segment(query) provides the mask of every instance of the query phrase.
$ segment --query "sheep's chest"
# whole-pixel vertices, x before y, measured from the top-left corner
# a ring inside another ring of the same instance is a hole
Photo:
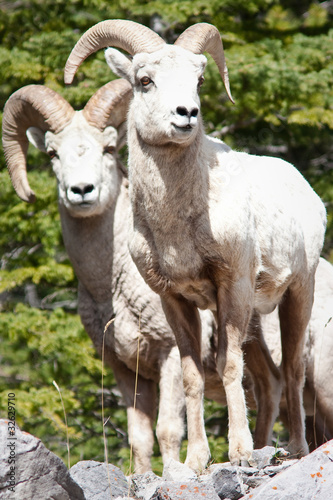
[[[181,294],[185,298],[190,301],[195,303],[199,309],[205,309],[216,310],[216,287],[210,279],[206,278],[199,278],[195,280],[185,279],[176,283],[172,286],[173,292]]]
[[[136,250],[142,251],[142,255],[136,260],[145,267],[143,274],[149,285],[158,293],[170,292],[181,295],[188,300],[195,303],[201,309],[216,309],[216,284],[212,278],[214,267],[222,267],[224,261],[221,257],[220,250],[209,231],[204,231],[203,228],[209,228],[209,224],[205,224],[202,215],[195,217],[191,214],[186,217],[178,217],[176,222],[172,225],[167,222],[155,225],[150,221],[151,240],[145,245],[136,245]],[[149,251],[151,258],[147,259],[142,250]],[[150,245],[152,240],[155,245]]]
[[[216,309],[216,287],[210,275],[210,270],[209,266],[205,264],[205,260],[196,248],[195,240],[189,236],[183,239],[182,245],[177,246],[169,241],[169,245],[165,246],[159,256],[159,269],[162,276],[166,278],[167,282],[167,289],[173,293],[181,295],[188,300],[195,303],[201,309]]]

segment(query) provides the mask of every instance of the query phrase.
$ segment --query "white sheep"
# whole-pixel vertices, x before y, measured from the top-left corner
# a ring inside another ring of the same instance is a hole
[[[157,433],[164,462],[169,456],[177,460],[184,429],[184,398],[182,387],[178,382],[181,377],[179,353],[172,333],[164,317],[159,298],[144,282],[130,257],[127,245],[127,215],[129,208],[128,183],[124,168],[118,158],[118,150],[124,142],[124,123],[132,89],[126,80],[117,80],[105,85],[91,98],[82,111],[75,111],[61,95],[42,85],[29,85],[15,92],[6,103],[3,119],[3,143],[5,156],[13,185],[21,199],[32,202],[35,198],[27,179],[26,168],[27,136],[34,146],[49,154],[58,183],[59,205],[64,243],[79,282],[78,310],[82,321],[97,351],[101,357],[104,327],[114,314],[115,318],[105,337],[105,362],[112,368],[127,408],[129,440],[133,446],[135,472],[141,473],[151,469],[150,459],[153,451],[153,427],[155,422],[158,384],[160,394]],[[139,351],[139,371],[136,406],[134,410],[137,351]]]
[[[253,445],[246,415],[246,405],[242,386],[243,366],[242,346],[253,314],[272,312],[278,304],[281,329],[283,374],[286,390],[290,439],[289,450],[299,457],[309,452],[305,437],[302,397],[304,366],[302,355],[304,335],[311,313],[315,273],[323,243],[326,223],[326,213],[322,202],[302,176],[293,166],[277,158],[259,157],[232,151],[225,143],[205,136],[200,111],[199,89],[202,83],[206,60],[202,53],[208,51],[217,63],[228,94],[231,98],[221,39],[218,30],[212,25],[199,23],[187,29],[173,45],[166,44],[158,35],[142,25],[128,21],[111,20],[99,23],[84,34],[73,49],[65,67],[65,82],[70,83],[77,67],[88,55],[102,47],[117,46],[133,55],[132,61],[115,49],[107,49],[106,54],[107,63],[117,75],[127,78],[134,90],[128,117],[128,136],[131,204],[133,225],[129,241],[131,255],[145,281],[160,295],[166,317],[174,332],[181,355],[188,424],[188,445],[186,463],[196,471],[206,466],[210,454],[203,421],[204,374],[201,357],[201,328],[198,308],[213,310],[218,324],[218,341],[216,351],[216,365],[225,389],[229,414],[229,457],[232,464],[250,463]]]

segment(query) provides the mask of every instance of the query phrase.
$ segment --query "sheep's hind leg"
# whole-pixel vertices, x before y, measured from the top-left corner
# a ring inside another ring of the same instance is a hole
[[[279,307],[282,351],[282,365],[285,387],[287,405],[289,428],[289,439],[288,450],[294,455],[300,457],[306,455],[309,451],[305,436],[305,417],[303,405],[304,368],[303,351],[305,331],[311,315],[313,296],[313,279],[310,279],[308,283],[297,287],[289,287]]]
[[[185,299],[177,295],[168,294],[162,297],[162,303],[166,317],[175,335],[181,356],[183,380],[187,415],[188,443],[186,465],[197,472],[201,472],[206,466],[210,457],[210,453],[207,439],[205,431],[203,414],[204,374],[201,359],[201,323],[198,311],[196,307]]]
[[[257,407],[257,416],[254,437],[254,445],[257,450],[270,444],[272,440],[272,431],[274,423],[279,413],[279,407],[282,389],[282,379],[280,370],[274,363],[272,359],[263,336],[259,313],[254,313],[249,324],[248,339],[243,345],[244,356],[244,360],[253,378],[255,396]]]

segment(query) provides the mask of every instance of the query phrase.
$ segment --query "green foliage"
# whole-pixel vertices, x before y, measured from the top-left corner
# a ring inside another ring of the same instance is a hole
[[[221,137],[232,147],[253,153],[279,155],[295,164],[309,180],[326,203],[328,211],[328,229],[324,254],[332,260],[333,220],[332,136],[333,122],[333,33],[332,12],[326,2],[321,3],[310,0],[197,0],[188,1],[155,0],[22,0],[18,2],[2,2],[0,8],[0,110],[14,90],[31,83],[44,84],[59,92],[79,110],[99,87],[114,78],[104,60],[103,51],[90,56],[79,68],[73,86],[64,87],[63,69],[70,51],[82,33],[100,20],[117,18],[134,20],[156,28],[167,41],[173,42],[187,26],[202,21],[214,24],[222,35],[235,105],[228,102],[217,68],[209,56],[202,94],[202,108],[207,131]],[[0,146],[0,278],[1,402],[12,389],[18,401],[18,424],[39,437],[66,462],[66,435],[60,398],[52,382],[56,381],[62,392],[68,418],[72,463],[82,458],[103,460],[101,412],[101,366],[75,312],[77,283],[63,245],[57,203],[56,182],[46,156],[30,148],[28,158],[29,180],[37,196],[36,204],[28,205],[18,199],[12,188]],[[111,373],[107,372],[104,396],[107,402],[109,458],[128,472],[130,465],[130,452],[127,445],[126,416]],[[206,401],[206,427],[214,461],[226,460],[227,412],[211,402]],[[154,469],[160,473],[162,464],[156,444],[153,459]],[[184,441],[181,454],[185,459],[186,445]],[[27,292],[34,289],[35,301]],[[251,429],[255,422],[251,414]]]
[[[46,292],[52,293],[60,287],[73,287],[76,283],[73,271],[63,248],[60,227],[59,215],[56,199],[56,181],[49,171],[31,172],[29,176],[31,184],[37,195],[37,200],[35,204],[30,205],[18,200],[14,192],[7,171],[0,172],[0,179],[2,187],[0,195],[0,244],[2,260],[2,268],[0,272],[0,292],[12,290],[17,291],[27,283],[33,283],[41,286],[44,296]]]
[[[60,387],[67,415],[72,464],[81,459],[89,459],[104,460],[104,449],[101,414],[101,364],[77,316],[59,309],[49,312],[18,304],[13,311],[0,315],[1,359],[0,397],[5,409],[8,392],[15,392],[17,424],[25,430],[41,438],[47,446],[66,461],[67,452],[65,444],[66,431],[60,397],[53,383],[54,379]],[[106,417],[109,417],[110,408],[117,409],[110,417],[110,422],[106,427],[110,459],[119,463],[118,452],[127,445],[125,435],[117,430],[118,426],[126,423],[125,411],[119,407],[119,397],[117,391],[113,390],[115,382],[112,374],[106,368],[104,377]],[[1,417],[6,418],[6,413],[2,410]]]
[[[228,452],[227,431],[228,413],[227,408],[220,405],[213,401],[205,400],[205,425],[212,458],[212,462],[218,463],[228,461]]]

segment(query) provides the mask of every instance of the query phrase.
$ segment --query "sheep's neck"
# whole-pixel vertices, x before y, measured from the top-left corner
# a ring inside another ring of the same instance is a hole
[[[122,287],[126,275],[137,272],[129,254],[127,243],[128,228],[127,221],[129,208],[128,183],[127,179],[120,178],[117,197],[115,203],[97,217],[78,218],[72,217],[61,203],[59,205],[64,242],[70,259],[80,284],[80,289],[88,292],[94,301],[100,304],[109,303],[112,308],[122,301],[123,292]]]
[[[130,177],[131,199],[136,238],[130,244],[131,252],[142,274],[150,285],[157,293],[172,286],[177,294],[184,289],[184,296],[187,288],[196,289],[191,299],[198,303],[199,307],[214,307],[215,291],[208,277],[209,272],[205,261],[206,257],[200,246],[203,239],[206,243],[209,236],[202,234],[202,227],[209,228],[208,190],[209,186],[209,170],[214,158],[208,156],[204,143],[206,139],[202,131],[188,148],[177,146],[165,146],[161,148],[145,145],[141,148],[138,140],[134,152],[130,151]],[[144,257],[147,252],[150,258]],[[146,240],[140,243],[140,238]]]
[[[114,207],[109,207],[103,214],[93,217],[77,218],[70,215],[64,206],[60,204],[59,208],[61,216],[61,220],[63,237],[67,252],[81,286],[83,286],[99,304],[111,299],[110,277],[112,274],[112,253],[113,227]]]
[[[205,137],[201,129],[192,143],[186,147],[175,144],[169,144],[162,146],[153,146],[143,142],[137,134],[135,140],[136,144],[132,144],[129,150],[130,182],[131,190],[131,201],[135,203],[139,199],[143,199],[145,207],[145,217],[148,216],[152,223],[155,218],[157,224],[161,225],[161,217],[166,219],[163,226],[164,230],[173,226],[173,219],[177,219],[178,227],[182,219],[188,225],[188,220],[203,211],[203,205],[207,205],[207,195],[209,179],[209,169],[207,160],[204,156],[202,147]]]

